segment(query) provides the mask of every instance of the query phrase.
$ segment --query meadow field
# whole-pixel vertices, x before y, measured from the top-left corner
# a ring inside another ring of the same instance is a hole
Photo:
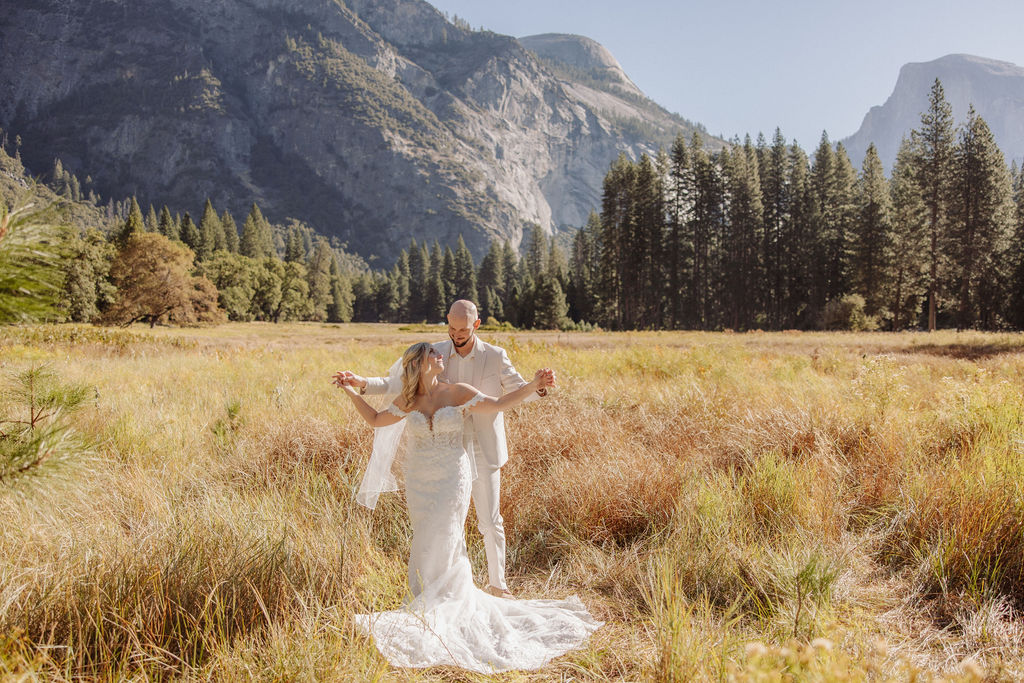
[[[507,416],[511,455],[502,481],[510,586],[520,597],[580,597],[604,625],[586,645],[538,671],[496,675],[499,681],[923,681],[1021,680],[1024,665],[1024,335],[973,333],[618,333],[482,332],[480,337],[504,346],[524,376],[545,365],[557,369],[559,385],[549,398],[517,408]],[[453,669],[393,670],[354,626],[352,614],[396,607],[405,593],[409,528],[401,496],[387,495],[372,513],[353,503],[373,435],[329,377],[338,369],[381,375],[409,343],[444,338],[443,327],[250,323],[191,329],[108,329],[85,326],[0,327],[0,628],[0,678],[7,680],[490,680]],[[486,562],[471,511],[467,534],[474,571],[482,584]]]

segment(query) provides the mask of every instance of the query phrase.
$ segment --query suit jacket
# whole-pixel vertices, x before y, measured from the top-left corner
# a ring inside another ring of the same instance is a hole
[[[528,383],[513,367],[504,349],[482,341],[477,337],[472,380],[470,384],[484,394],[495,397],[515,390]],[[469,414],[466,421],[471,421],[472,431],[466,430],[467,451],[472,449],[471,436],[474,435],[482,453],[474,455],[492,466],[502,467],[508,459],[508,452],[503,413],[499,412],[492,414]],[[401,360],[393,365],[388,377],[367,378],[366,394],[398,394],[401,390],[400,378],[396,370]],[[449,366],[447,361],[453,350],[451,339],[431,344],[433,348],[443,355],[446,361],[444,370],[438,379],[444,381],[456,381],[447,376]],[[536,393],[524,400],[531,401],[539,397]]]

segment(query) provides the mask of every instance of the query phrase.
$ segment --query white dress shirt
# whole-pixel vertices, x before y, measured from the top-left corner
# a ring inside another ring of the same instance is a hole
[[[461,356],[453,344],[449,355],[446,360],[448,369],[446,373],[449,381],[468,384],[472,385],[474,374],[474,365],[477,355],[478,345],[474,339],[473,347],[465,357]],[[475,435],[473,420],[467,416],[464,429],[464,441],[471,457],[480,449]]]

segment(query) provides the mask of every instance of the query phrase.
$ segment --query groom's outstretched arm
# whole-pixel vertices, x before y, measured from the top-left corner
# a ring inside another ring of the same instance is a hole
[[[389,372],[387,377],[369,377],[365,378],[366,383],[364,389],[364,394],[393,394],[401,392],[401,387],[395,372],[395,367],[400,363],[399,359]]]
[[[401,383],[397,371],[401,362],[400,358],[389,370],[388,376],[382,377],[364,377],[349,371],[341,371],[334,376],[338,379],[338,385],[355,387],[362,393],[374,395],[379,394],[396,394],[401,392]]]
[[[505,350],[499,348],[501,365],[500,372],[501,382],[504,393],[510,393],[529,383],[518,372],[512,364]],[[547,394],[547,387],[543,387],[523,400],[529,402]],[[555,382],[554,371],[551,371],[551,386],[553,387]]]

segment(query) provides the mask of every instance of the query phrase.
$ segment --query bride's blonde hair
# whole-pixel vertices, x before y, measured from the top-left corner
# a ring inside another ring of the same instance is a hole
[[[401,395],[406,404],[406,408],[411,407],[415,400],[420,382],[422,362],[431,349],[431,343],[421,342],[412,345],[405,351],[402,357],[402,388]]]

